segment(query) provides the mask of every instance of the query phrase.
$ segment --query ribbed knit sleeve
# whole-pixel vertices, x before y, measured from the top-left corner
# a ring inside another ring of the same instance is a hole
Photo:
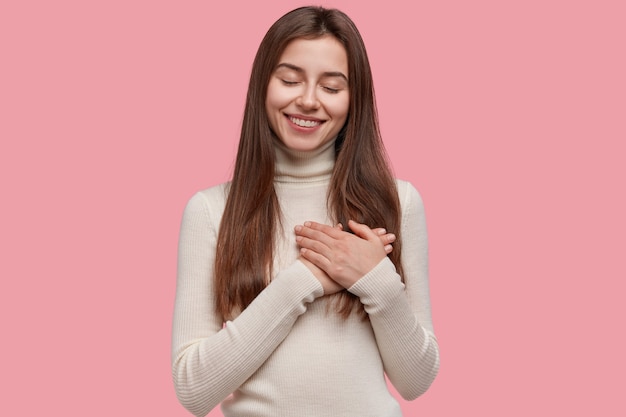
[[[213,290],[213,266],[215,258],[217,231],[223,205],[221,190],[212,189],[210,193],[199,193],[191,198],[184,211],[179,240],[179,257],[175,305],[173,321],[172,356],[172,369],[175,388],[179,401],[196,416],[204,416],[248,379],[264,362],[288,334],[297,318],[305,312],[309,303],[323,295],[322,287],[305,265],[298,261],[279,272],[273,280],[237,318],[224,324],[222,317],[216,314]]]
[[[416,398],[427,390],[437,374],[439,367],[439,349],[433,330],[431,315],[428,276],[428,249],[425,218],[422,200],[416,189],[407,182],[399,181],[398,186],[402,209],[402,228],[404,285],[388,257],[382,260],[375,268],[350,287],[349,291],[358,296],[369,316],[387,376],[401,396],[408,400]]]

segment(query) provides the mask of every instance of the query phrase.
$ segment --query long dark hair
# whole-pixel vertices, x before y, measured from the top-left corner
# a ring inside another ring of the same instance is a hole
[[[273,183],[275,162],[274,138],[265,109],[266,94],[270,78],[286,46],[292,41],[299,38],[314,39],[329,34],[340,41],[346,50],[348,59],[350,104],[348,117],[336,140],[336,161],[328,192],[328,207],[332,218],[347,227],[347,220],[352,219],[372,227],[384,227],[397,235],[390,258],[402,277],[400,224],[401,215],[395,180],[390,170],[380,133],[371,71],[365,47],[357,28],[349,17],[339,10],[319,7],[302,7],[287,13],[272,25],[259,46],[252,68],[235,167],[218,236],[215,269],[216,310],[224,317],[231,317],[233,310],[244,310],[269,282],[272,272],[273,244],[280,220],[280,209]],[[336,310],[346,318],[356,308],[362,307],[357,297],[343,290],[336,297]]]

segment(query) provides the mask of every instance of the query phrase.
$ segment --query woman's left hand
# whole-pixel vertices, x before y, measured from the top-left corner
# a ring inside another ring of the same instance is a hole
[[[300,247],[302,256],[326,272],[328,276],[345,288],[349,288],[358,280],[374,268],[390,252],[384,247],[389,246],[381,240],[381,236],[365,225],[349,220],[349,227],[355,234],[346,232],[338,228],[314,222],[305,222],[303,226],[295,226],[296,240]]]

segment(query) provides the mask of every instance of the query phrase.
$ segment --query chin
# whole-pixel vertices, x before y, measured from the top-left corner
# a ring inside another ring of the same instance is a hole
[[[301,152],[312,151],[316,150],[323,146],[327,142],[314,142],[292,141],[283,141],[283,143],[288,149]]]

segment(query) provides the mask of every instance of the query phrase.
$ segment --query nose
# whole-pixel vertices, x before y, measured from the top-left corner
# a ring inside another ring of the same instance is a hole
[[[308,109],[313,110],[319,108],[320,104],[317,96],[316,85],[307,85],[303,90],[296,100],[296,104],[304,109]]]

